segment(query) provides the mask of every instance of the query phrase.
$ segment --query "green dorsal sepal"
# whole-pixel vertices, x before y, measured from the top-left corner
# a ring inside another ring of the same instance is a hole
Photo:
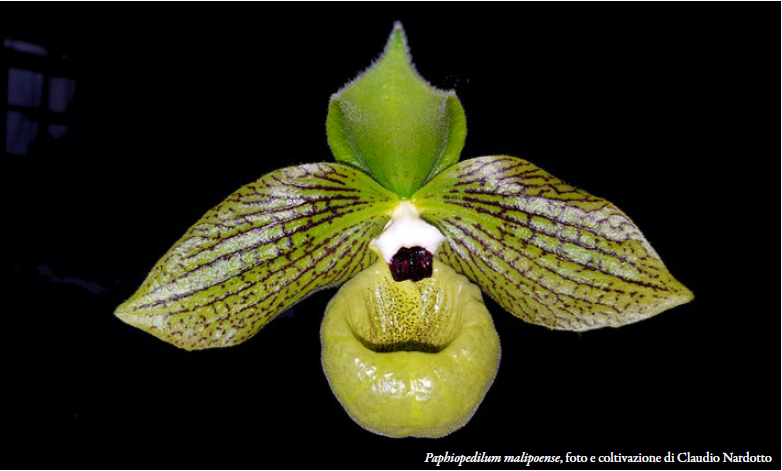
[[[401,23],[396,23],[383,54],[368,70],[331,97],[327,122],[328,141],[336,160],[364,170],[382,185],[405,199],[432,178],[449,166],[457,162],[466,137],[466,123],[463,109],[454,91],[442,91],[428,84],[417,72],[412,64]]]

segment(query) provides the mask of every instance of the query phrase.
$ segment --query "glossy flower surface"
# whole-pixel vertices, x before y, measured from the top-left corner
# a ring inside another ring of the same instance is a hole
[[[692,294],[668,272],[660,258],[630,218],[612,204],[569,185],[524,160],[508,156],[489,156],[459,161],[466,134],[466,119],[455,92],[438,90],[423,80],[413,68],[402,28],[397,24],[379,61],[332,97],[327,120],[328,142],[338,163],[315,163],[277,170],[242,188],[201,218],[158,262],[138,291],[115,312],[124,321],[187,350],[232,346],[251,338],[269,321],[314,291],[343,285],[326,310],[321,332],[323,368],[338,399],[358,425],[385,436],[443,436],[466,424],[479,405],[494,379],[500,360],[499,338],[481,296],[481,291],[521,320],[555,329],[578,331],[637,322],[692,299]]]

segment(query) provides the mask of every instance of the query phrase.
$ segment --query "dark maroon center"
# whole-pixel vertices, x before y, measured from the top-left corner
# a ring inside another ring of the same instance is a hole
[[[433,264],[433,255],[427,250],[421,247],[414,247],[412,248],[402,248],[393,256],[389,265],[394,280],[398,282],[406,280],[418,281],[432,276]]]

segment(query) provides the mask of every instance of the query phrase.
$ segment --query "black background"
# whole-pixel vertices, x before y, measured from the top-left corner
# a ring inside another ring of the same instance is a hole
[[[2,292],[4,459],[14,467],[293,468],[422,468],[425,452],[467,454],[644,454],[728,452],[772,455],[778,469],[780,434],[780,321],[776,301],[775,201],[776,185],[763,180],[779,163],[779,5],[553,4],[509,8],[442,5],[355,7],[274,6],[98,7],[71,9],[43,6],[4,16],[3,36],[35,41],[70,55],[77,80],[71,130],[58,144],[36,155],[2,162]],[[525,158],[572,184],[612,201],[635,220],[673,274],[695,293],[695,301],[638,324],[580,334],[552,331],[523,323],[487,300],[502,342],[503,356],[496,381],[469,425],[443,439],[394,439],[371,435],[352,422],[331,393],[320,366],[319,325],[333,289],[309,297],[239,347],[203,352],[183,352],[115,319],[113,309],[134,292],[156,261],[200,216],[239,187],[278,167],[332,159],[326,142],[325,121],[329,96],[379,55],[394,20],[403,20],[419,72],[435,85],[456,90],[467,113],[468,135],[462,158],[503,153]]]

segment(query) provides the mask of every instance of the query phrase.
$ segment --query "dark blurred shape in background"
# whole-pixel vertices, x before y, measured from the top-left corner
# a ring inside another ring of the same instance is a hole
[[[2,53],[5,65],[0,78],[0,96],[3,96],[0,129],[2,133],[3,151],[6,156],[34,155],[41,152],[55,140],[62,138],[67,133],[70,122],[69,115],[75,89],[75,82],[67,53],[49,50],[44,46],[30,42],[16,39],[4,39]]]

